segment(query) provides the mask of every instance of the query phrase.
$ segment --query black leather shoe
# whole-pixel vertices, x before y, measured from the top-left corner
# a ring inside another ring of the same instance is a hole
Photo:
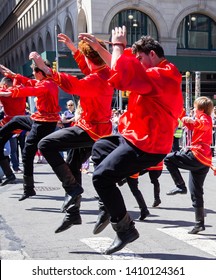
[[[109,255],[120,250],[124,248],[127,244],[132,242],[139,238],[139,234],[135,227],[133,227],[126,232],[121,232],[117,233],[116,237],[112,244],[111,245],[104,253],[105,255]]]
[[[1,184],[1,186],[8,185],[6,184],[11,184],[15,183],[16,179],[15,175],[13,174],[9,175],[11,176],[6,177],[6,178]]]
[[[66,192],[65,198],[63,204],[61,208],[61,211],[64,212],[74,201],[77,197],[77,196],[81,195],[84,191],[82,187],[78,184],[73,188],[73,190],[67,193]]]
[[[104,230],[106,226],[110,223],[110,216],[108,212],[106,211],[101,211],[98,216],[98,218],[96,222],[95,226],[93,230],[93,234],[98,234]]]
[[[194,226],[194,228],[190,231],[187,233],[192,234],[196,234],[201,231],[204,231],[205,230],[205,226],[204,225],[200,226],[196,226],[198,225]]]
[[[29,190],[24,190],[24,191],[23,195],[19,198],[19,201],[22,201],[32,196],[35,196],[36,194],[35,190],[33,189],[27,189]]]
[[[168,195],[185,194],[187,194],[187,188],[182,188],[182,189],[177,187],[173,189],[166,193]]]
[[[80,215],[79,214],[73,215],[72,215],[68,213],[67,213],[64,219],[63,220],[62,224],[55,230],[55,233],[59,233],[64,231],[68,229],[72,226],[74,225],[78,225],[82,224],[82,220]]]
[[[157,207],[160,203],[161,205],[161,200],[159,199],[155,199],[153,203],[152,207]]]
[[[139,218],[139,220],[144,220],[148,215],[149,217],[150,213],[146,208],[145,210],[141,210],[141,214]]]

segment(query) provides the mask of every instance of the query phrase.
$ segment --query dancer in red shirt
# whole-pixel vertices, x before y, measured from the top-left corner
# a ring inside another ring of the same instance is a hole
[[[81,224],[80,205],[81,195],[83,191],[81,184],[81,171],[82,163],[86,161],[91,154],[92,147],[95,141],[112,133],[111,112],[111,106],[114,89],[107,81],[110,76],[110,69],[101,58],[96,51],[91,48],[89,44],[83,41],[79,42],[79,50],[76,49],[69,38],[63,34],[57,36],[71,49],[80,68],[87,76],[82,79],[76,77],[65,73],[55,72],[44,66],[40,56],[36,53],[32,53],[31,56],[42,69],[65,91],[70,94],[75,94],[80,96],[80,105],[82,109],[81,116],[72,127],[62,129],[53,133],[41,140],[38,147],[62,183],[62,185],[66,192],[65,198],[62,209],[67,212],[61,226],[54,232],[58,233],[68,229],[73,225]],[[66,149],[74,149],[72,160],[65,162],[58,152]],[[104,49],[106,48],[104,43],[100,40],[99,45]]]
[[[203,96],[198,98],[194,102],[194,113],[195,119],[191,117],[182,117],[183,125],[192,131],[192,139],[190,147],[186,147],[186,149],[168,154],[165,159],[164,162],[171,175],[176,187],[168,192],[167,195],[186,194],[187,190],[185,183],[178,168],[189,170],[189,189],[191,194],[192,204],[195,210],[195,217],[196,223],[193,229],[188,233],[195,234],[201,231],[205,230],[204,221],[204,210],[203,189],[204,181],[208,172],[210,167],[214,170],[212,163],[212,153],[211,149],[212,137],[212,119],[211,115],[213,110],[213,102],[208,98]]]
[[[127,212],[122,195],[116,184],[120,180],[149,167],[157,165],[171,151],[174,131],[177,124],[177,120],[183,108],[183,99],[181,89],[181,75],[176,67],[165,59],[163,49],[160,44],[149,36],[144,36],[138,41],[133,44],[132,49],[124,53],[124,48],[126,45],[126,27],[112,29],[112,38],[113,50],[111,62],[112,75],[109,81],[115,88],[122,90],[127,90],[131,91],[128,103],[128,110],[119,118],[119,134],[109,137],[103,138],[95,142],[92,153],[92,159],[95,165],[95,169],[93,175],[93,183],[96,190],[110,214],[112,227],[117,233],[114,241],[111,245],[105,252],[105,254],[111,254],[122,249],[129,243],[137,239],[139,235],[131,218]],[[111,57],[106,53],[102,52],[93,35],[89,34],[80,34],[80,37],[90,43],[101,55],[108,63]]]
[[[6,142],[12,137],[14,133],[20,133],[20,131],[12,131],[7,135],[5,135],[4,130],[1,129],[15,116],[18,115],[25,115],[26,102],[26,98],[24,97],[15,98],[11,97],[0,97],[0,100],[4,108],[4,117],[0,123],[0,165],[6,177],[6,178],[1,185],[3,186],[10,183],[14,183],[16,180],[16,178],[10,166],[8,156],[4,156],[4,147]],[[1,82],[0,86],[1,90],[5,90],[9,87],[13,86],[13,80],[7,77],[4,77],[1,81]],[[0,70],[4,75],[6,69],[8,69],[1,65],[0,66]]]
[[[4,137],[4,141],[6,141],[8,136],[13,130],[18,129],[28,130],[30,131],[27,138],[23,152],[22,158],[23,162],[23,181],[24,192],[18,201],[22,201],[30,196],[34,196],[36,193],[34,189],[33,170],[34,158],[38,148],[37,147],[38,142],[44,137],[55,130],[57,122],[60,118],[59,114],[60,108],[58,101],[58,87],[54,82],[47,78],[44,72],[35,65],[32,65],[34,80],[14,73],[8,69],[6,74],[17,80],[20,86],[14,86],[6,90],[0,92],[0,96],[10,96],[14,98],[32,96],[36,96],[35,100],[37,111],[30,116],[16,116],[9,121],[2,129],[1,132]]]

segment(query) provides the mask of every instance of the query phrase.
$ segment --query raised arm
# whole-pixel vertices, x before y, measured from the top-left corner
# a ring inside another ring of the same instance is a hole
[[[75,54],[77,50],[77,49],[72,41],[66,34],[61,33],[56,37],[58,37],[58,41],[63,43],[71,50],[72,54]]]
[[[29,54],[29,58],[30,60],[32,59],[34,61],[38,68],[39,68],[44,71],[45,74],[48,75],[52,75],[52,71],[51,70],[44,62],[41,56],[36,52],[32,52]]]
[[[11,70],[4,66],[5,65],[0,64],[0,73],[1,73],[6,77],[10,78],[14,78],[16,74],[17,73],[12,72]]]
[[[115,64],[120,55],[123,53],[124,48],[125,48],[127,43],[126,36],[126,28],[127,27],[124,26],[120,27],[116,27],[116,28],[112,30],[112,42],[107,42],[111,45],[112,43],[113,49],[112,55],[106,50],[101,46],[94,35],[87,33],[80,33],[78,38],[84,40],[89,43],[92,48],[99,53],[99,54],[106,63],[106,64],[112,68]]]
[[[111,64],[111,68],[114,66],[117,60],[122,54],[127,43],[126,36],[126,27],[124,26],[120,27],[114,27],[116,28],[112,30],[112,42],[113,48]]]
[[[110,52],[106,50],[106,49],[102,47],[95,36],[91,34],[87,33],[80,33],[79,35],[79,39],[82,40],[86,41],[94,50],[98,52],[98,53],[105,62],[110,68],[111,65],[111,56]]]
[[[52,73],[51,69],[47,66],[45,64],[41,56],[36,52],[31,52],[29,56],[30,61],[32,59],[38,67],[39,68],[45,72],[45,74],[49,75],[53,74]],[[62,33],[61,33],[57,35],[59,42],[61,42],[65,44],[71,51],[73,54],[76,53],[77,49],[70,38],[66,35]]]

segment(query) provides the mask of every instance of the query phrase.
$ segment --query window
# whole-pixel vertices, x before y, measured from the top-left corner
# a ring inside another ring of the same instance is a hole
[[[127,29],[127,41],[129,47],[143,35],[149,35],[153,37],[154,39],[158,40],[158,34],[157,29],[153,21],[145,14],[137,10],[133,10],[129,9],[131,10],[124,10],[115,15],[112,20],[110,24],[109,31],[111,35],[111,30],[117,26],[120,26],[125,25]]]
[[[182,49],[193,49],[212,50],[216,49],[216,22],[214,22],[210,17],[200,14],[198,14],[194,13],[196,14],[191,14],[185,17],[180,24],[178,29],[177,31],[177,35],[178,43],[177,48]]]

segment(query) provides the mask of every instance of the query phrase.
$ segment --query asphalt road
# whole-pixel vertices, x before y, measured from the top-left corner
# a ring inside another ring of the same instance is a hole
[[[121,251],[110,256],[103,255],[103,250],[109,246],[115,236],[115,234],[110,225],[99,235],[93,235],[92,231],[97,217],[97,205],[96,194],[91,181],[91,174],[83,174],[83,184],[85,191],[82,198],[81,212],[82,216],[82,225],[72,227],[68,230],[58,234],[53,233],[59,225],[65,215],[59,211],[63,200],[64,192],[59,181],[48,164],[35,164],[35,183],[37,195],[20,203],[18,199],[22,192],[22,174],[17,174],[17,183],[0,187],[0,195],[1,199],[0,208],[0,259],[5,260],[99,260],[114,259],[119,260],[124,259],[143,260],[216,260],[216,205],[215,201],[216,191],[216,178],[211,170],[207,177],[204,188],[205,210],[206,216],[205,220],[206,230],[197,235],[191,235],[187,233],[194,225],[194,212],[192,207],[189,193],[185,195],[167,196],[166,193],[173,185],[170,175],[165,169],[160,178],[162,204],[156,208],[152,208],[153,198],[153,189],[147,173],[140,178],[140,187],[147,203],[151,215],[144,221],[138,221],[139,210],[135,200],[127,185],[121,187],[129,213],[134,219],[141,237]],[[187,182],[188,171],[181,171]]]

